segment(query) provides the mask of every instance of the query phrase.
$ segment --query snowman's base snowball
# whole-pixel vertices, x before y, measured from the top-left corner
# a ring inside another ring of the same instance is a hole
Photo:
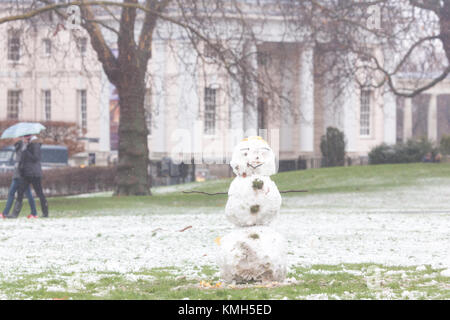
[[[282,236],[268,227],[262,226],[248,227],[233,231],[221,239],[221,244],[218,258],[218,262],[223,280],[230,282],[243,283],[251,281],[265,282],[270,281],[283,281],[286,275],[286,264],[285,241]]]

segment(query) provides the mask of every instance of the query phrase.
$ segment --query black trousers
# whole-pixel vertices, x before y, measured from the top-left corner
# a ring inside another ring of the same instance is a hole
[[[41,181],[41,177],[23,177],[22,181],[17,191],[17,196],[14,208],[12,214],[13,217],[17,217],[19,215],[22,208],[23,197],[28,186],[31,184],[36,194],[39,198],[42,211],[44,217],[48,217],[48,204],[45,196],[43,192]]]

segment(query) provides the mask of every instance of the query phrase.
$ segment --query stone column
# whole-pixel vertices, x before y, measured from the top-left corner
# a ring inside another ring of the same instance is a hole
[[[343,117],[342,121],[343,125],[343,129],[346,141],[346,152],[356,152],[356,144],[358,123],[357,122],[357,114],[359,113],[357,108],[359,108],[360,104],[354,83],[352,81],[347,87],[342,94],[343,102]]]
[[[229,128],[233,130],[244,130],[244,99],[242,94],[241,85],[238,80],[234,79],[235,78],[230,77],[229,98]]]
[[[410,98],[406,98],[404,104],[404,111],[403,115],[404,119],[403,124],[403,141],[405,142],[412,137],[412,99]]]
[[[107,78],[105,73],[101,70],[101,86],[100,109],[100,132],[99,147],[100,151],[110,151],[110,117],[109,102],[111,90],[111,85]]]
[[[244,138],[244,115],[245,111],[243,94],[240,81],[243,77],[232,78],[234,77],[229,76],[228,97],[228,129],[230,130],[225,137],[226,141],[225,152],[228,164],[231,158],[234,147]],[[233,41],[232,46],[234,51],[241,55],[244,55],[244,47],[239,41]],[[237,68],[235,68],[230,71],[237,73]]]
[[[203,99],[204,88],[199,88],[197,76],[197,55],[195,50],[188,41],[180,41],[177,47],[178,51],[182,58],[178,60],[178,100],[178,116],[177,129],[182,129],[190,133],[190,137],[185,137],[185,141],[190,145],[185,145],[185,154],[192,153],[196,149],[202,149],[197,146],[201,143],[202,136],[196,136],[194,133],[194,127],[202,122],[197,123],[199,117],[200,99]],[[216,122],[216,131],[219,132],[219,124]]]
[[[437,142],[438,137],[437,126],[437,96],[436,94],[432,94],[430,100],[429,108],[428,113],[428,138],[430,141]]]
[[[300,58],[300,73],[299,77],[300,93],[300,101],[299,105],[300,113],[299,121],[300,129],[300,152],[314,152],[314,76],[313,72],[314,68],[314,52],[312,47],[303,48]]]
[[[388,144],[396,144],[396,132],[397,128],[396,117],[396,99],[393,93],[389,91],[385,93],[383,98],[384,100],[383,112],[384,116],[384,137],[383,141]]]
[[[256,81],[253,80],[257,73],[258,68],[257,61],[257,47],[255,43],[249,42],[247,45],[247,52],[249,56],[248,62],[250,66],[249,70],[250,74],[251,72],[250,79],[247,84],[246,91],[247,99],[245,99],[246,103],[244,107],[244,129],[246,135],[257,135],[257,98],[258,90]]]
[[[166,68],[166,47],[163,41],[155,41],[154,45],[153,56],[151,63],[151,69],[154,75],[152,79],[153,86],[152,101],[152,120],[153,124],[152,131],[152,145],[149,152],[156,152],[160,153],[164,152],[168,152],[166,138],[166,127],[167,127],[165,114],[166,96],[165,92],[166,88],[165,80]]]

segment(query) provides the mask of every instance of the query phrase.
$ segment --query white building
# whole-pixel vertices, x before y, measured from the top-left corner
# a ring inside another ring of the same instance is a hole
[[[87,151],[101,154],[110,152],[109,139],[109,101],[110,89],[100,65],[96,61],[95,57],[87,37],[83,36],[76,39],[73,34],[58,27],[50,27],[45,21],[37,20],[32,24],[22,24],[18,22],[4,24],[0,26],[0,87],[0,120],[47,121],[63,121],[77,123],[81,129],[86,131],[82,138],[85,142]]]
[[[234,144],[245,134],[256,134],[261,129],[267,130],[267,138],[282,160],[312,159],[321,157],[320,139],[330,125],[345,132],[347,154],[351,157],[366,156],[371,148],[384,142],[391,143],[413,136],[413,112],[410,100],[406,100],[404,109],[397,107],[403,104],[390,93],[383,93],[383,89],[369,90],[350,84],[345,92],[336,98],[335,92],[316,76],[314,71],[321,67],[318,62],[320,50],[286,34],[284,22],[274,15],[273,19],[265,17],[264,26],[259,25],[258,17],[248,18],[256,29],[257,42],[233,37],[233,23],[225,31],[227,40],[242,53],[247,55],[251,66],[258,74],[259,82],[249,83],[247,89],[255,93],[247,102],[240,93],[239,84],[222,69],[204,59],[200,59],[182,30],[164,23],[159,24],[153,40],[153,55],[149,65],[148,93],[146,99],[150,133],[148,139],[151,159],[176,156],[180,153],[192,153],[198,160],[203,154],[203,160],[214,158],[219,162],[230,153]],[[50,23],[39,20],[25,28],[18,22],[0,25],[0,34],[5,35],[0,42],[0,120],[11,119],[38,121],[50,120],[75,122],[85,129],[86,153],[96,153],[98,164],[104,164],[114,146],[114,138],[117,122],[112,95],[112,89],[83,30],[75,33],[56,26],[57,22]],[[427,121],[427,136],[435,141],[450,130],[449,107],[448,102],[436,103],[439,94],[449,94],[450,82],[445,81],[427,92],[432,93]],[[263,84],[270,84],[283,98],[267,94]],[[438,111],[448,116],[437,125]],[[208,47],[202,47],[203,53],[207,53]],[[314,166],[313,162],[307,162],[307,166]]]

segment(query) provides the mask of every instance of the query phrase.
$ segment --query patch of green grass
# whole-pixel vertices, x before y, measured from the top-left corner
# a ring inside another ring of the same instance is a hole
[[[279,173],[272,177],[280,190],[299,189],[308,190],[308,194],[351,192],[372,192],[416,185],[423,179],[450,179],[450,163],[432,164],[415,163],[411,164],[377,165],[327,168],[305,170]],[[227,195],[221,195],[209,196],[201,194],[185,194],[180,191],[165,193],[156,193],[152,196],[118,197],[93,197],[81,198],[57,197],[48,199],[52,217],[77,217],[87,215],[118,214],[122,215],[130,213],[139,214],[180,213],[180,208],[192,209],[202,207],[203,212],[208,212],[208,208],[223,208],[227,200]],[[227,192],[232,179],[220,179],[214,181],[189,183],[185,185],[185,189],[212,192]],[[282,197],[300,197],[305,194],[287,193]],[[22,216],[26,216],[29,209],[26,200],[22,212]],[[4,201],[0,201],[0,205],[4,205]]]
[[[74,274],[66,274],[44,273],[32,275],[26,275],[14,280],[0,279],[0,292],[9,299],[121,299],[194,299],[234,299],[238,300],[259,299],[335,299],[450,299],[449,278],[438,275],[440,270],[429,268],[419,271],[414,267],[393,267],[369,264],[341,264],[339,265],[314,265],[310,267],[300,266],[292,269],[288,277],[291,283],[282,285],[253,283],[237,285],[218,283],[217,269],[210,266],[199,266],[199,277],[195,278],[180,277],[181,271],[176,268],[157,268],[125,275],[115,272],[100,272],[83,275],[73,278]]]
[[[218,270],[217,269],[210,266],[202,266],[200,274],[208,278],[213,278],[213,280],[217,280],[217,277],[214,278],[212,277],[216,274]]]

